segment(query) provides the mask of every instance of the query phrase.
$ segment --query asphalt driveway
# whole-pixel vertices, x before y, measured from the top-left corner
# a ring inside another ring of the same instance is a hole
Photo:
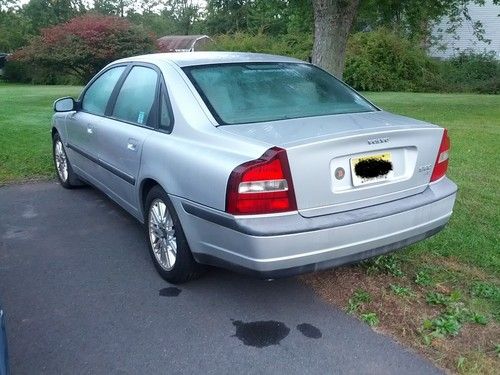
[[[146,248],[141,225],[92,187],[66,191],[54,182],[0,187],[0,300],[6,311],[12,374],[159,374],[198,373],[230,374],[239,373],[319,374],[332,373],[373,374],[411,374],[440,373],[431,364],[382,335],[376,334],[369,327],[318,299],[310,289],[295,279],[287,279],[270,282],[252,279],[221,270],[211,270],[200,280],[176,287],[165,282],[156,274]]]

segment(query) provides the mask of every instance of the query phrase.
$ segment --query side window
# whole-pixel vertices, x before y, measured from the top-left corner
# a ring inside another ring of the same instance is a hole
[[[147,124],[150,112],[155,102],[158,74],[152,69],[140,66],[136,66],[131,69],[120,90],[113,111],[113,117],[126,121],[141,124]]]
[[[82,102],[82,109],[87,112],[98,115],[104,115],[107,104],[115,86],[124,71],[127,67],[122,66],[109,69],[93,82],[91,86],[85,92]]]
[[[173,120],[171,112],[168,103],[168,97],[162,92],[161,98],[160,115],[160,122],[159,127],[160,129],[169,131],[171,128]]]

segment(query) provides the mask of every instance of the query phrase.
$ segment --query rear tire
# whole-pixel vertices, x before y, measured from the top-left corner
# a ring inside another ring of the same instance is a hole
[[[70,189],[82,185],[82,183],[74,172],[68,158],[65,150],[64,145],[58,133],[55,133],[53,137],[53,158],[54,164],[56,171],[57,176],[60,183],[64,188]]]
[[[155,186],[148,193],[145,204],[145,233],[151,257],[155,267],[159,274],[167,281],[174,284],[183,283],[198,278],[203,271],[203,267],[194,260],[183,230],[178,217],[172,204],[166,192],[159,186]]]

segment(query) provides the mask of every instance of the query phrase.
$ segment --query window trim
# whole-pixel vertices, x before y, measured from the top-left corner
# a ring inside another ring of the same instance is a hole
[[[130,72],[133,67],[132,64],[128,64],[126,69],[123,74],[117,82],[111,94],[105,110],[105,116],[108,118],[113,118],[111,115],[113,111],[117,98],[118,95],[124,82],[128,76]]]
[[[132,62],[126,72],[126,73],[117,83],[110,97],[110,100],[105,114],[107,118],[120,122],[150,129],[157,129],[159,118],[158,114],[159,94],[159,84],[161,72],[159,70],[156,66],[148,63],[136,62]],[[156,80],[155,90],[153,104],[150,111],[154,116],[152,121],[152,116],[148,115],[148,122],[143,124],[126,120],[113,116],[113,112],[120,92],[127,78],[134,67],[141,67],[148,68],[154,71],[157,75]]]
[[[106,113],[111,99],[116,88],[116,87],[123,77],[128,71],[130,67],[130,63],[122,63],[120,64],[112,65],[102,70],[95,76],[91,79],[82,92],[79,97],[77,101],[77,111],[101,117],[106,117]],[[83,109],[83,101],[86,94],[88,90],[94,83],[98,79],[107,72],[114,68],[118,68],[119,67],[125,67],[124,71],[123,71],[115,85],[107,102],[105,108],[104,114],[98,114],[87,111]]]
[[[168,100],[168,110],[170,111],[171,119],[171,123],[169,127],[169,131],[164,130],[159,128],[160,122],[160,101],[163,84],[165,86],[164,77],[160,69],[154,64],[143,62],[131,62],[123,77],[118,81],[110,97],[110,101],[108,103],[108,107],[105,114],[107,118],[120,122],[144,128],[167,133],[171,133],[174,123],[174,117],[168,93],[166,97]],[[136,66],[153,69],[157,74],[157,78],[154,101],[150,113],[154,116],[148,116],[148,121],[146,124],[142,124],[125,120],[112,115],[120,91],[131,70]],[[167,92],[166,87],[163,89]]]
[[[317,65],[305,62],[283,61],[242,61],[238,62],[218,63],[211,63],[186,66],[181,68],[185,75],[186,75],[207,108],[218,124],[215,126],[234,126],[251,124],[264,123],[279,121],[283,121],[283,119],[279,119],[262,121],[257,121],[237,123],[227,123],[221,118],[206,96],[204,92],[193,77],[191,71],[197,68],[210,67],[215,67],[235,65],[242,65],[246,64],[251,65],[280,64],[293,64],[311,66],[324,72],[344,86],[347,90],[355,93],[372,106],[375,112],[381,111],[381,109],[349,85]],[[325,116],[329,116],[340,115],[338,114],[323,114],[311,116],[305,116],[290,118],[293,119],[300,119]],[[367,112],[352,112],[350,114],[369,113]]]
[[[158,99],[157,128],[158,131],[164,133],[169,134],[173,131],[173,127],[175,122],[174,116],[170,99],[166,85],[163,78],[160,83],[160,94]],[[167,107],[167,112],[168,110],[170,119],[170,123],[167,128],[160,128],[161,122],[161,101],[163,97],[165,98]]]
[[[84,112],[96,116],[110,119],[127,124],[157,131],[168,134],[172,133],[175,122],[175,118],[170,98],[163,73],[157,65],[151,63],[130,61],[130,62],[119,63],[108,66],[91,79],[80,95],[77,101],[77,111]],[[141,124],[120,119],[112,115],[117,98],[123,84],[129,73],[134,66],[141,66],[153,69],[157,74],[157,82],[155,94],[155,99],[151,111],[154,115],[154,123],[150,126],[145,124]],[[115,85],[106,105],[105,113],[101,115],[83,110],[82,105],[83,99],[88,89],[98,78],[111,69],[118,67],[125,67],[125,69]],[[168,129],[160,129],[160,92],[164,93],[167,103],[167,107],[170,114],[171,121]]]

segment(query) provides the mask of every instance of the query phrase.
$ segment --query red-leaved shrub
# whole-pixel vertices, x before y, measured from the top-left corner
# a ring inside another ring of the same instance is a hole
[[[72,74],[84,82],[88,81],[92,76],[110,62],[117,59],[135,55],[154,52],[156,48],[155,36],[140,27],[132,24],[127,20],[119,17],[96,15],[86,15],[72,19],[65,23],[41,30],[41,35],[32,39],[29,45],[15,52],[11,59],[40,67],[55,73]]]

